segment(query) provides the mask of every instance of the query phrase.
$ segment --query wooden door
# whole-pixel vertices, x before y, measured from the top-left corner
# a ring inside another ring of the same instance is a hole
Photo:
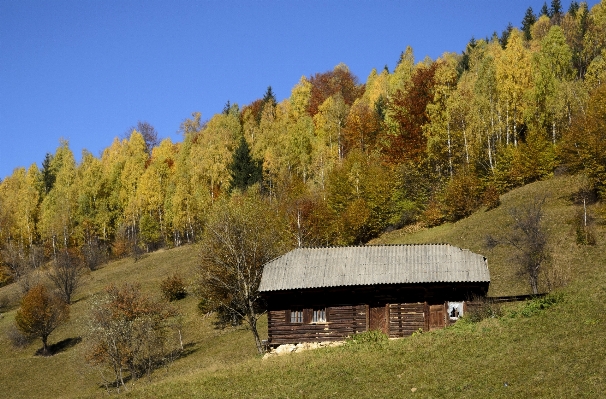
[[[369,330],[379,330],[387,334],[388,334],[387,327],[387,306],[379,306],[375,307],[371,306],[369,309]]]
[[[446,313],[444,305],[429,305],[429,330],[431,331],[436,329],[445,328]]]

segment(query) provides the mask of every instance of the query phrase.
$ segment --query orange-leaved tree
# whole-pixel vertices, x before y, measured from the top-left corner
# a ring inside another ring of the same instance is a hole
[[[33,338],[41,338],[43,344],[42,353],[45,357],[51,354],[47,343],[49,335],[61,324],[69,318],[69,308],[65,302],[51,293],[44,285],[39,284],[31,288],[21,301],[21,306],[15,317],[15,321],[18,329],[26,335]]]

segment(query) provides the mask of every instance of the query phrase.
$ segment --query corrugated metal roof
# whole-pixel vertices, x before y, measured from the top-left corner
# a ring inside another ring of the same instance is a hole
[[[453,282],[490,282],[490,277],[485,256],[446,244],[428,244],[424,245],[398,245],[318,248],[298,248],[265,264],[259,291],[269,291],[340,286],[410,283]]]

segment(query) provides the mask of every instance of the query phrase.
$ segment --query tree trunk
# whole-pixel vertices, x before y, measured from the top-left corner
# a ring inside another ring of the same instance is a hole
[[[532,290],[533,295],[537,295],[539,294],[538,285],[538,280],[537,276],[530,276],[530,283]]]
[[[254,310],[253,303],[249,300],[249,309],[247,317],[247,320],[252,332],[254,337],[257,350],[259,354],[262,354],[264,351],[259,334],[257,328],[257,316]]]
[[[48,356],[50,355],[47,342],[48,337],[46,336],[42,336],[42,345],[43,343],[42,354],[44,356]]]

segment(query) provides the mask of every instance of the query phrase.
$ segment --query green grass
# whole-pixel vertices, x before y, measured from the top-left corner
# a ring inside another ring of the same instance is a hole
[[[197,257],[197,248],[192,245],[175,249],[160,251],[146,256],[135,263],[131,258],[111,263],[87,276],[84,286],[78,291],[71,309],[70,321],[53,332],[49,338],[50,345],[68,339],[82,338],[81,342],[68,349],[48,358],[33,355],[41,345],[40,340],[36,340],[24,349],[14,349],[8,340],[6,332],[14,322],[16,307],[0,317],[0,397],[22,398],[75,397],[105,396],[105,391],[99,387],[103,381],[98,370],[88,365],[84,360],[87,343],[85,334],[91,297],[111,283],[120,284],[126,282],[139,283],[143,291],[161,297],[160,281],[177,270],[181,275],[192,277]],[[162,379],[171,374],[185,375],[195,370],[213,371],[237,364],[245,359],[256,356],[256,351],[249,332],[241,327],[222,330],[214,329],[213,318],[201,316],[197,309],[198,300],[191,295],[184,299],[173,303],[183,314],[183,332],[187,355],[165,369],[157,370],[152,377],[152,381]],[[0,296],[7,295],[15,302],[20,288],[14,284],[0,289]],[[136,382],[137,386],[148,382],[144,381]]]
[[[255,352],[252,335],[243,328],[214,329],[210,318],[202,318],[196,310],[197,300],[191,296],[176,303],[184,314],[184,331],[189,353],[165,369],[157,370],[150,379],[138,380],[123,397],[186,398],[191,397],[262,398],[390,397],[457,398],[602,397],[606,396],[606,242],[604,226],[597,226],[597,246],[576,246],[572,221],[576,208],[567,199],[579,184],[575,177],[559,177],[520,188],[502,196],[502,206],[487,212],[481,210],[465,220],[410,234],[395,231],[382,237],[374,243],[418,243],[445,242],[487,255],[491,275],[490,295],[512,295],[529,293],[529,284],[518,276],[507,247],[498,247],[489,252],[483,245],[485,236],[505,234],[509,218],[507,209],[524,204],[536,196],[546,196],[545,225],[549,231],[553,267],[570,282],[555,295],[541,301],[507,305],[501,318],[486,319],[478,323],[460,322],[449,328],[404,339],[327,348],[263,360]],[[0,397],[22,398],[49,397],[107,397],[100,385],[101,379],[83,360],[87,339],[50,358],[32,356],[40,344],[36,342],[24,349],[12,349],[6,338],[6,331],[14,319],[15,308],[0,318]],[[190,276],[196,261],[196,247],[184,247],[152,254],[135,263],[129,259],[115,262],[92,274],[72,305],[72,320],[50,336],[51,343],[83,335],[90,297],[111,282],[138,281],[144,289],[159,295],[159,281],[177,268],[181,275]],[[1,288],[0,295],[14,295],[15,285]]]

